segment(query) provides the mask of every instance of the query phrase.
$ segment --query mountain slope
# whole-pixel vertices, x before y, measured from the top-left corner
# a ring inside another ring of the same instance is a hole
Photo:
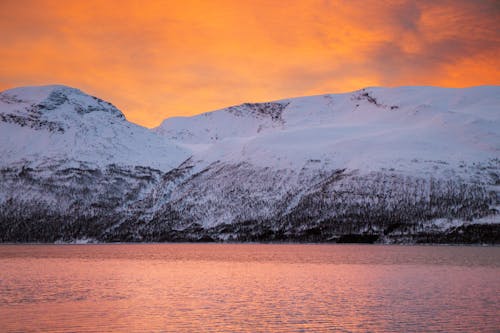
[[[127,207],[147,194],[159,180],[163,173],[175,167],[189,156],[188,152],[145,128],[128,122],[122,113],[111,104],[73,88],[62,86],[43,86],[18,88],[0,92],[0,241],[54,241],[60,239],[86,238],[99,236],[108,226],[118,222],[126,216]]]
[[[464,228],[471,223],[498,223],[500,160],[500,87],[479,87],[464,89],[451,89],[428,87],[403,87],[398,88],[369,88],[346,94],[305,97],[260,104],[245,104],[189,118],[166,120],[154,131],[193,151],[193,156],[184,167],[183,180],[175,189],[154,198],[154,213],[159,225],[171,223],[167,238],[178,233],[187,225],[195,225],[217,239],[243,239],[272,240],[295,239],[315,240],[334,239],[345,232],[359,234],[369,232],[383,235],[390,242],[389,228],[393,233],[418,233],[424,241],[428,231],[439,233],[450,228]],[[162,218],[178,215],[174,221]]]
[[[47,160],[56,159],[82,161],[102,166],[113,163],[125,165],[142,165],[166,171],[182,162],[187,156],[186,151],[153,134],[147,129],[126,121],[123,114],[111,104],[73,88],[62,86],[42,86],[17,88],[5,91],[0,94],[0,152],[2,156],[1,163],[5,165],[21,161],[28,161],[32,163],[42,163]]]
[[[61,86],[16,88],[0,94],[0,154],[0,241],[73,241],[78,240],[131,241],[318,241],[500,243],[500,86],[461,89],[425,87],[368,88],[350,93],[295,98],[265,103],[248,103],[192,117],[166,119],[159,127],[151,131],[127,122],[120,111],[110,104],[75,89]]]
[[[197,155],[206,160],[246,161],[264,166],[300,167],[309,160],[313,159],[343,167],[373,169],[388,164],[396,165],[399,161],[417,159],[453,162],[468,161],[482,161],[499,155],[500,91],[499,87],[478,87],[466,89],[451,89],[427,87],[403,87],[399,88],[369,88],[348,94],[328,95],[299,98],[260,104],[245,104],[189,118],[165,120],[155,131],[196,151],[205,151]],[[252,112],[247,105],[252,105],[259,113]]]

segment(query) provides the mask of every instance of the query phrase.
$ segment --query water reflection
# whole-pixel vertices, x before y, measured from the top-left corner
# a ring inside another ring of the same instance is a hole
[[[500,326],[500,248],[462,247],[341,246],[327,245],[266,245],[153,244],[147,245],[35,246],[0,246],[0,326],[6,331],[76,331],[87,332],[120,331],[148,332],[153,331],[182,332],[205,331],[209,332],[374,331],[469,331],[496,332]]]

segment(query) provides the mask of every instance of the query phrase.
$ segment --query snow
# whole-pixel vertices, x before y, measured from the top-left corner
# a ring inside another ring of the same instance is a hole
[[[296,98],[267,103],[267,105],[284,105],[279,120],[268,117],[258,117],[247,111],[246,104],[190,117],[167,119],[154,131],[176,142],[192,152],[195,160],[204,161],[208,164],[216,161],[239,162],[243,161],[260,166],[299,169],[310,160],[320,161],[318,165],[325,168],[344,168],[360,170],[366,172],[395,167],[412,174],[433,172],[415,161],[432,161],[435,165],[450,164],[457,166],[462,162],[474,163],[500,157],[500,86],[486,86],[461,89],[426,87],[368,88],[345,94],[335,94]]]
[[[302,240],[321,241],[348,232],[381,231],[388,242],[393,237],[418,237],[418,232],[441,232],[471,223],[498,224],[500,204],[500,87],[477,87],[462,89],[426,87],[369,88],[349,93],[292,98],[266,103],[248,103],[190,117],[168,118],[156,129],[150,130],[127,121],[122,112],[111,104],[73,88],[61,86],[15,88],[0,93],[0,202],[6,240],[51,240],[52,223],[66,223],[60,237],[78,242],[117,240],[190,240],[208,236],[223,240],[244,239],[252,235],[263,240],[285,240],[294,235]],[[36,238],[23,234],[23,227],[43,223]]]
[[[0,118],[5,120],[0,122],[0,166],[7,166],[13,163],[24,161],[36,165],[48,160],[59,160],[88,162],[101,167],[108,164],[133,165],[147,166],[165,171],[175,167],[189,156],[189,152],[185,150],[145,128],[127,121],[121,112],[109,103],[88,95],[77,89],[58,85],[48,86],[15,88],[0,93]]]
[[[201,162],[199,168],[218,161],[233,163],[247,162],[253,165],[278,169],[287,168],[298,170],[311,161],[315,161],[313,168],[359,170],[366,173],[388,168],[410,173],[433,173],[436,166],[447,164],[457,168],[464,163],[480,163],[500,157],[500,86],[488,86],[459,89],[427,87],[368,88],[350,93],[291,98],[267,103],[249,103],[191,117],[167,118],[160,126],[152,131],[127,121],[121,112],[109,103],[88,95],[77,89],[59,85],[14,88],[0,93],[0,139],[1,167],[17,162],[42,163],[53,160],[80,161],[101,166],[111,164],[150,166],[164,171],[174,168],[192,155],[193,159]]]

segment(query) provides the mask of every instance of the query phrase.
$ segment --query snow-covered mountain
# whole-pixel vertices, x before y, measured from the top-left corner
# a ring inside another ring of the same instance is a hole
[[[82,162],[102,166],[114,163],[122,165],[142,165],[166,171],[176,166],[188,157],[186,151],[162,138],[145,128],[126,121],[124,114],[111,104],[100,99],[86,94],[77,89],[64,86],[52,86],[26,87],[8,90],[0,93],[0,137],[1,141],[0,152],[2,156],[0,166],[5,166],[17,162],[28,162],[32,164],[49,163],[55,160],[64,160]]]
[[[218,240],[301,241],[466,242],[500,242],[500,86],[457,89],[426,87],[368,88],[351,93],[295,98],[266,103],[248,103],[192,117],[170,118],[151,131],[127,122],[120,111],[110,104],[69,87],[50,86],[13,89],[0,94],[0,125],[1,135],[0,234],[5,233],[3,240],[66,240],[86,238],[108,241]],[[38,229],[43,229],[43,237],[26,237]]]
[[[55,85],[48,86],[15,88],[0,93],[0,241],[54,241],[60,239],[97,237],[106,226],[119,222],[125,215],[128,205],[139,200],[155,186],[163,173],[170,170],[189,157],[189,152],[143,127],[128,122],[120,111],[111,104],[73,88]]]
[[[414,174],[428,169],[427,165],[440,160],[454,165],[463,162],[479,162],[499,156],[500,143],[500,89],[496,87],[478,87],[466,89],[449,89],[429,87],[403,87],[399,88],[370,88],[347,94],[326,95],[291,99],[259,104],[246,104],[188,118],[172,118],[166,120],[154,131],[198,153],[197,157],[210,161],[219,160],[237,162],[243,161],[262,166],[298,169],[311,160],[323,167],[357,169],[364,171],[377,171],[384,167],[390,167]],[[427,161],[416,165],[415,160]]]

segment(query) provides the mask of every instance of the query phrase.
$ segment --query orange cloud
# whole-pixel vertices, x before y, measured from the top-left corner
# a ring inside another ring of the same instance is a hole
[[[360,1],[263,1],[113,1],[2,0],[0,6],[0,90],[21,85],[61,83],[77,87],[112,102],[122,109],[129,120],[148,126],[155,126],[168,116],[189,115],[247,101],[264,101],[286,97],[354,90],[369,85],[439,85],[456,87],[500,83],[500,6],[497,1],[448,0],[444,1]]]

